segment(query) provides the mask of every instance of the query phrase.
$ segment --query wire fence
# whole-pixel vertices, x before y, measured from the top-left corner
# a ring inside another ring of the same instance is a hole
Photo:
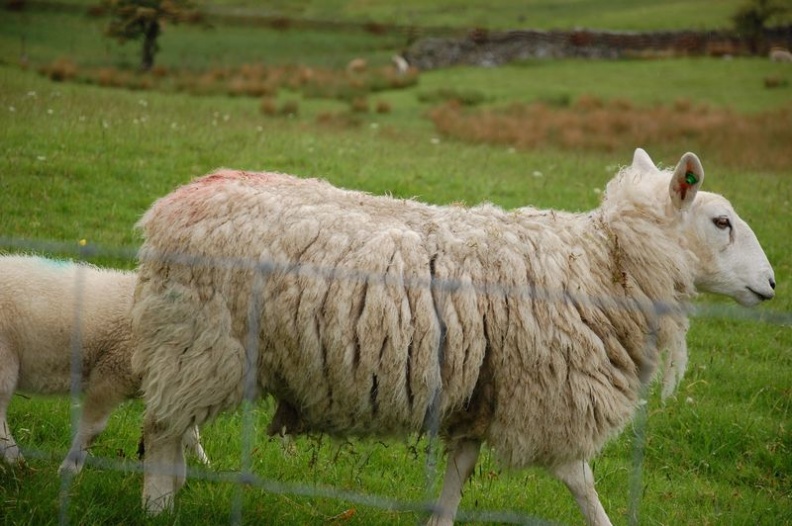
[[[230,504],[229,523],[238,525],[244,522],[243,487],[253,487],[272,494],[331,499],[382,510],[412,512],[424,515],[435,511],[434,483],[441,472],[437,468],[443,464],[439,437],[440,425],[439,396],[432,402],[423,432],[428,439],[424,457],[424,498],[420,501],[407,501],[396,498],[307,483],[287,483],[260,475],[255,472],[253,459],[256,431],[257,372],[262,291],[268,275],[279,273],[351,284],[358,283],[428,288],[439,294],[454,294],[463,289],[471,290],[477,295],[494,295],[525,298],[532,302],[571,303],[605,309],[636,309],[652,320],[650,326],[656,327],[663,316],[679,314],[677,306],[654,302],[647,304],[627,298],[606,298],[576,296],[564,290],[542,290],[535,287],[518,287],[496,283],[476,283],[435,279],[414,279],[374,274],[357,269],[325,268],[315,265],[266,261],[250,261],[243,258],[215,258],[195,257],[183,254],[158,254],[153,256],[173,264],[242,270],[252,272],[254,276],[247,322],[248,332],[245,343],[246,364],[241,412],[241,452],[238,470],[221,472],[208,467],[190,467],[187,477],[214,483],[233,483],[237,489]],[[137,248],[100,246],[0,237],[0,246],[4,251],[70,258],[79,261],[124,261],[133,267],[137,257]],[[627,518],[630,526],[639,524],[643,484],[642,477],[648,413],[647,404],[649,384],[645,384],[639,396],[641,401],[633,419],[632,464],[630,473]],[[751,310],[723,304],[697,303],[687,314],[695,317],[746,321],[781,326],[792,326],[792,313],[767,310]],[[80,402],[85,378],[82,350],[80,295],[73,317],[72,347],[70,356],[72,415],[72,437],[77,431],[82,414]],[[549,520],[510,510],[471,510],[464,507],[464,499],[456,520],[516,524],[552,524]],[[142,473],[142,465],[104,457],[91,456],[85,462],[95,469]],[[67,472],[62,475],[59,506],[59,524],[68,524],[74,476]],[[650,350],[657,348],[657,332],[651,329],[645,337],[645,347]],[[31,458],[50,458],[51,453],[25,448],[25,456]],[[87,286],[78,271],[77,292]],[[438,353],[445,337],[441,330]]]

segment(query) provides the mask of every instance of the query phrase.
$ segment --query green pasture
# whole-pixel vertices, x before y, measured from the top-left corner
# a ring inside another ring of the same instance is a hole
[[[100,264],[132,268],[139,239],[132,226],[153,201],[178,185],[218,167],[278,171],[325,179],[344,187],[441,204],[491,202],[507,208],[528,205],[583,211],[596,206],[605,183],[642,145],[658,163],[672,166],[689,147],[683,136],[663,144],[626,144],[617,152],[527,151],[451,141],[437,134],[425,114],[433,104],[421,102],[420,94],[449,87],[479,91],[489,106],[504,107],[513,102],[574,100],[582,95],[627,99],[638,105],[671,104],[679,98],[745,113],[772,112],[790,103],[790,88],[766,89],[762,79],[773,74],[792,81],[792,71],[759,58],[602,62],[570,61],[532,62],[495,69],[458,68],[421,73],[418,86],[370,95],[391,105],[389,113],[368,112],[323,123],[320,114],[349,116],[348,104],[304,97],[286,89],[278,94],[278,101],[296,100],[300,112],[294,117],[263,116],[257,98],[203,97],[52,82],[36,73],[36,66],[64,56],[89,67],[136,63],[136,46],[108,43],[98,36],[100,21],[72,13],[30,11],[0,15],[0,252],[33,251],[61,257],[81,257]],[[631,491],[640,496],[640,525],[792,525],[792,332],[790,328],[792,263],[789,236],[792,167],[779,171],[739,169],[719,161],[719,150],[699,151],[706,173],[705,189],[724,193],[754,229],[776,271],[777,298],[751,312],[709,295],[700,299],[706,313],[694,318],[689,336],[690,365],[676,396],[662,404],[656,385],[649,398],[647,425],[629,427],[593,462],[599,494],[615,525],[627,525]],[[69,399],[16,395],[9,410],[9,424],[29,459],[26,468],[0,467],[0,523],[9,525],[76,524],[415,524],[422,516],[416,509],[435,498],[444,463],[438,451],[426,453],[426,439],[333,441],[325,437],[300,438],[291,444],[265,437],[272,409],[270,400],[222,417],[201,432],[212,467],[190,463],[193,474],[170,515],[148,520],[139,509],[142,479],[136,453],[142,404],[134,401],[120,407],[92,449],[90,465],[72,481],[60,481],[56,470],[70,443],[71,404]],[[297,32],[221,26],[209,31],[179,26],[166,28],[158,61],[170,67],[202,68],[255,62],[340,67],[356,55],[383,62],[403,44],[401,37],[322,31]],[[486,448],[462,500],[461,513],[497,512],[501,520],[535,518],[553,523],[583,524],[578,508],[563,485],[538,470],[508,472]],[[427,25],[443,25],[451,2],[305,2],[270,2],[274,10],[291,8],[306,16],[382,17],[435,16]],[[558,18],[612,21],[657,3],[614,3],[597,18],[585,19],[593,2],[528,2],[551,21],[551,5],[565,6]],[[698,3],[668,2],[668,11],[645,17],[660,26]],[[642,435],[646,439],[640,483],[633,485],[635,445]],[[242,465],[249,466],[265,485],[230,483]],[[717,11],[685,26],[721,27],[726,16]],[[512,2],[492,3],[491,17],[504,16]],[[467,24],[468,7],[446,22]],[[23,49],[30,64],[26,70],[18,66]],[[731,11],[734,2],[712,2]]]
[[[525,0],[518,2],[511,0],[491,0],[487,2],[477,2],[466,0],[404,0],[397,2],[382,0],[351,1],[343,0],[269,0],[265,2],[254,0],[196,0],[196,4],[210,14],[256,17],[276,17],[295,20],[334,21],[369,23],[406,27],[455,29],[462,28],[515,29],[519,28],[562,29],[585,28],[619,30],[637,30],[721,29],[731,27],[731,16],[745,0],[700,0],[693,2],[682,0],[666,0],[659,2],[648,0],[637,0],[630,2],[615,0]],[[99,0],[64,0],[60,3],[78,9],[98,5]],[[788,18],[779,17],[774,23],[789,23]]]
[[[275,11],[296,16],[324,19],[348,18],[353,20],[389,22],[401,25],[425,27],[481,27],[497,29],[532,28],[555,29],[580,27],[629,30],[708,28],[725,27],[729,24],[728,16],[741,2],[733,0],[723,1],[708,0],[697,2],[673,0],[660,3],[643,0],[628,2],[580,0],[532,0],[517,2],[510,0],[496,0],[486,3],[451,0],[424,2],[420,0],[408,0],[400,2],[389,2],[381,0],[359,2],[308,0],[296,1],[283,0],[269,3]],[[248,4],[251,8],[261,4],[249,0]]]

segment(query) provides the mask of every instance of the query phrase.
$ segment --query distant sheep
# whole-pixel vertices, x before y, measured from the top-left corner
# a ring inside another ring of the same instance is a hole
[[[368,67],[368,64],[366,60],[362,58],[355,58],[350,61],[347,65],[346,69],[348,73],[362,73],[366,71]]]
[[[769,53],[769,57],[771,61],[776,62],[785,62],[792,63],[792,52],[789,51],[783,48],[776,48],[771,49]]]
[[[81,385],[85,393],[81,418],[69,452],[59,470],[78,473],[86,460],[88,446],[104,428],[113,409],[126,399],[139,394],[140,376],[131,374],[130,311],[136,279],[136,273],[101,269],[93,266],[29,256],[0,255],[0,453],[7,463],[21,462],[23,458],[6,422],[6,410],[15,391],[45,394],[65,394],[71,391],[73,352],[80,352]],[[198,429],[192,425],[186,432],[185,441],[203,462],[208,462],[198,439]]]
[[[402,75],[406,74],[409,70],[409,64],[403,56],[397,54],[392,56],[391,60],[398,74]]]
[[[144,233],[133,318],[136,343],[132,366],[142,373],[146,413],[143,432],[147,442],[143,504],[151,514],[169,508],[186,475],[179,438],[190,425],[202,424],[256,391],[273,396],[280,403],[271,431],[321,432],[336,436],[404,435],[416,431],[437,432],[446,443],[450,455],[442,493],[430,523],[452,524],[464,486],[485,441],[509,467],[543,466],[560,478],[573,494],[590,525],[611,524],[596,494],[588,461],[630,421],[661,356],[669,362],[668,383],[676,384],[685,361],[686,306],[697,289],[725,294],[748,306],[773,297],[775,283],[771,266],[751,229],[722,197],[699,191],[705,173],[693,153],[684,154],[674,171],[660,171],[640,148],[632,162],[609,183],[601,207],[585,214],[523,208],[508,212],[492,205],[442,207],[339,189],[319,180],[304,180],[281,174],[223,170],[193,181],[157,201],[137,223]]]

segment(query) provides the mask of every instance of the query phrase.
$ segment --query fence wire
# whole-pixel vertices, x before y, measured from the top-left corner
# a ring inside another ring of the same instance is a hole
[[[220,472],[207,467],[188,466],[188,478],[217,483],[235,484],[236,488],[230,504],[229,524],[242,524],[244,511],[243,487],[254,487],[271,494],[331,499],[382,510],[428,514],[435,510],[436,495],[433,486],[438,477],[438,465],[442,464],[438,437],[440,412],[435,399],[429,411],[431,418],[424,434],[428,439],[424,452],[424,497],[422,501],[408,501],[334,487],[324,487],[313,484],[283,482],[258,475],[253,467],[257,390],[256,366],[259,356],[258,335],[262,309],[261,294],[268,275],[274,272],[332,280],[410,287],[428,287],[442,295],[455,293],[464,288],[472,288],[476,293],[527,298],[534,302],[566,302],[603,308],[636,309],[654,318],[655,324],[662,317],[676,312],[678,307],[657,302],[648,305],[626,298],[602,298],[575,295],[563,290],[546,290],[493,283],[472,283],[453,280],[396,278],[354,269],[325,268],[321,266],[270,261],[252,261],[242,258],[216,258],[196,257],[179,253],[148,254],[148,256],[172,263],[201,267],[210,267],[253,271],[254,277],[248,316],[248,334],[244,343],[246,364],[241,409],[241,452],[238,470]],[[0,246],[11,252],[89,262],[103,260],[135,262],[138,248],[100,246],[4,237],[0,237]],[[639,524],[643,488],[642,475],[648,413],[647,409],[650,385],[645,385],[639,394],[640,402],[632,422],[625,432],[632,430],[632,466],[630,471],[627,521],[631,526]],[[83,378],[81,304],[86,284],[82,273],[78,272],[75,285],[77,293],[71,338],[70,385],[72,438],[77,432],[80,419]],[[747,321],[783,326],[792,326],[792,313],[767,310],[751,310],[730,305],[696,303],[686,314],[696,317]],[[512,510],[466,510],[464,498],[457,514],[457,521],[537,525],[558,523]],[[96,469],[143,474],[142,463],[133,464],[105,457],[89,456],[84,463]],[[74,476],[66,471],[61,477],[58,521],[61,525],[69,524],[70,489],[74,483]],[[24,448],[26,458],[51,459],[51,453]],[[645,346],[648,350],[656,346],[656,331],[646,334]]]

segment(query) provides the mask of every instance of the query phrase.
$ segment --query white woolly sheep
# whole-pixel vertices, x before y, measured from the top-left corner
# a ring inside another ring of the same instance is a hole
[[[362,73],[366,71],[368,67],[368,63],[366,59],[360,58],[353,59],[347,64],[346,69],[347,72],[357,74]]]
[[[396,70],[399,75],[403,75],[408,72],[410,67],[408,61],[401,55],[397,54],[392,56],[391,60]]]
[[[775,47],[770,50],[769,55],[770,60],[774,62],[783,62],[792,63],[792,52],[786,49],[778,47]]]
[[[257,391],[279,400],[273,430],[322,432],[337,436],[402,435],[423,430],[441,435],[449,452],[444,486],[430,523],[452,524],[464,486],[484,442],[510,467],[543,466],[568,485],[589,525],[611,524],[596,494],[588,461],[629,422],[662,354],[685,361],[686,306],[698,288],[730,296],[746,306],[774,297],[774,273],[753,232],[723,197],[698,191],[704,176],[698,157],[686,152],[674,171],[660,171],[640,148],[632,162],[608,184],[601,207],[586,214],[526,209],[506,211],[492,205],[442,207],[339,189],[319,180],[305,180],[281,174],[222,170],[194,181],[155,202],[138,223],[144,234],[133,315],[136,342],[132,366],[143,374],[146,455],[143,505],[153,514],[169,508],[186,475],[178,438],[192,424],[200,425]],[[676,382],[684,364],[671,364],[670,383]]]
[[[68,394],[71,389],[74,352],[79,352],[81,384],[85,394],[80,421],[70,449],[58,471],[76,473],[80,471],[87,456],[87,450],[93,440],[105,427],[111,411],[124,400],[139,394],[140,377],[131,373],[130,312],[136,279],[136,273],[104,269],[89,265],[21,255],[0,255],[0,453],[7,463],[23,462],[23,457],[6,421],[6,411],[15,390],[31,393],[50,394]],[[198,427],[190,426],[184,437],[185,442],[204,463],[208,462],[198,439]]]

